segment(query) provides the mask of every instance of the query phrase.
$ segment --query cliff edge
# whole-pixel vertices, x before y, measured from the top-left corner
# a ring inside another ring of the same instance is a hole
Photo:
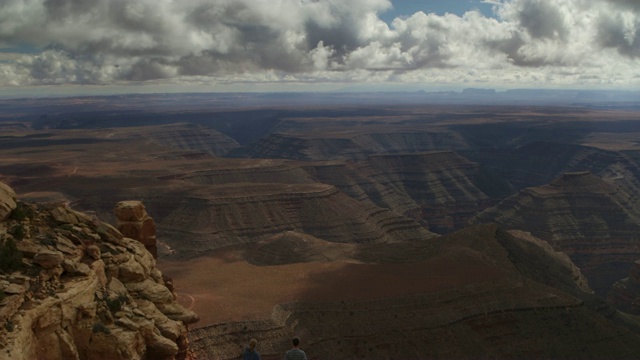
[[[184,359],[188,357],[187,325],[198,321],[197,314],[179,305],[156,265],[154,257],[141,242],[124,236],[114,227],[86,214],[73,210],[66,204],[29,204],[16,201],[15,194],[7,185],[0,184],[0,300],[0,359],[24,360],[31,359]]]

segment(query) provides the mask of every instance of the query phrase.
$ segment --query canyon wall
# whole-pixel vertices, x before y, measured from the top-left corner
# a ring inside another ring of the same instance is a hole
[[[640,230],[640,200],[635,193],[610,181],[606,181],[588,172],[567,173],[547,185],[525,189],[478,215],[474,222],[495,222],[509,229],[522,229],[548,242],[557,250],[567,253],[589,279],[591,287],[604,296],[614,282],[627,276],[630,268],[640,256],[640,243],[637,235]]]

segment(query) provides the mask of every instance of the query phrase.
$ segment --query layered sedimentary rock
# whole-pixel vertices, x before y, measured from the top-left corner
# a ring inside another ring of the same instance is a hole
[[[116,227],[124,236],[141,242],[154,258],[157,258],[157,249],[156,228],[154,220],[147,213],[144,204],[140,201],[121,201],[116,204],[114,211],[116,219]]]
[[[337,186],[344,193],[359,200],[369,200],[381,207],[385,207],[414,218],[427,222],[430,230],[439,233],[462,228],[470,218],[486,208],[496,204],[498,199],[513,192],[509,184],[484,170],[478,165],[451,151],[439,151],[435,152],[395,154],[391,155],[372,155],[365,161],[355,163],[335,161],[309,165],[305,167],[316,180]]]
[[[482,170],[478,165],[451,151],[423,153],[371,156],[368,161],[374,171],[370,176],[387,188],[400,189],[420,206],[423,218],[428,220],[430,230],[440,233],[459,229],[465,226],[468,220],[482,210],[496,203],[496,199],[512,192],[508,183]]]
[[[252,146],[248,155],[255,158],[281,158],[299,160],[325,160],[340,159],[363,160],[372,154],[418,152],[451,149],[455,150],[468,148],[466,142],[454,132],[434,129],[408,129],[404,131],[395,129],[384,132],[373,130],[361,133],[351,132],[324,133],[322,137],[311,133],[306,134],[278,133],[271,134]]]
[[[187,325],[199,320],[197,315],[179,305],[155,265],[155,260],[142,243],[124,236],[113,227],[63,204],[44,205],[19,203],[9,218],[0,223],[0,239],[3,259],[0,274],[0,289],[3,295],[0,305],[0,358],[16,360],[26,359],[183,359],[188,355]]]
[[[342,192],[351,197],[359,201],[372,203],[384,208],[387,208],[415,219],[427,225],[427,221],[423,218],[420,205],[409,196],[402,188],[387,186],[371,176],[370,175],[376,172],[367,161],[357,162],[351,162],[340,160],[323,162],[316,162],[304,165],[304,169],[309,173],[312,178],[319,182],[334,185]]]
[[[494,171],[518,189],[546,184],[566,172],[589,171],[600,177],[612,180],[626,187],[640,189],[637,184],[640,173],[638,162],[634,160],[632,152],[609,151],[593,147],[566,143],[557,143],[542,141],[536,141],[513,149],[509,148],[495,149],[481,149],[462,152],[465,156],[480,163],[488,169]]]
[[[363,263],[375,258],[375,265],[356,264],[352,267],[385,268],[384,275],[376,284],[360,283],[362,294],[355,296],[352,290],[341,293],[342,300],[286,303],[275,307],[270,319],[216,324],[194,330],[190,334],[194,351],[203,358],[232,359],[237,357],[237,349],[253,337],[260,338],[259,347],[264,359],[278,359],[289,346],[290,338],[295,335],[302,337],[302,346],[310,359],[369,358],[562,358],[634,357],[640,352],[639,335],[618,324],[638,324],[638,318],[621,315],[591,294],[583,276],[567,257],[554,251],[542,241],[522,232],[505,232],[493,225],[472,227],[423,244],[384,244],[360,245],[357,251],[348,250]],[[411,289],[426,286],[424,292],[401,296],[372,295],[363,289],[389,282],[399,283],[389,287],[388,295],[404,282],[402,268],[409,266],[416,269],[422,266],[433,267],[429,277],[416,273],[412,280],[432,283],[428,285],[414,283]],[[349,283],[348,274],[335,274],[336,279],[323,279],[337,292]],[[307,241],[291,234],[286,242]]]
[[[604,295],[615,281],[627,276],[629,269],[640,256],[640,246],[637,235],[640,230],[640,204],[637,196],[625,188],[604,180],[588,172],[578,172],[565,174],[548,185],[525,189],[503,201],[495,207],[486,210],[477,216],[475,222],[495,222],[509,229],[523,229],[548,242],[557,250],[567,253],[589,279],[591,285],[599,294]]]
[[[416,241],[422,241],[434,235],[414,220],[374,205],[360,202],[343,194],[332,185],[317,184],[233,184],[202,188],[190,192],[187,199],[179,202],[178,207],[162,220],[163,233],[168,233],[183,240],[174,244],[175,249],[187,253],[193,253],[229,245],[254,242],[284,231],[300,231],[331,242],[356,243],[366,243]],[[191,224],[189,228],[197,230],[186,236],[183,232],[185,222]]]
[[[607,296],[608,302],[614,305],[622,311],[636,315],[640,315],[640,259],[634,263],[627,277],[616,282],[612,287]]]
[[[172,178],[180,179],[193,183],[201,185],[213,185],[243,183],[282,183],[286,184],[313,183],[309,176],[302,167],[289,161],[267,159],[263,160],[257,160],[245,161],[241,164],[237,164],[240,160],[234,161],[234,164],[228,164],[222,165],[216,168],[203,169],[186,173],[173,175]]]
[[[195,124],[180,123],[146,128],[139,132],[130,132],[127,136],[133,136],[140,137],[159,146],[202,152],[217,156],[223,156],[232,150],[239,147],[239,144],[233,139],[222,133],[210,128]]]

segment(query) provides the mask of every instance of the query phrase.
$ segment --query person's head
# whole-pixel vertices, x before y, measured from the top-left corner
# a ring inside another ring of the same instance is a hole
[[[257,344],[257,340],[255,339],[251,339],[249,343],[249,346],[252,352],[254,350]]]
[[[294,337],[292,341],[294,347],[298,347],[300,342],[300,339],[298,337]]]

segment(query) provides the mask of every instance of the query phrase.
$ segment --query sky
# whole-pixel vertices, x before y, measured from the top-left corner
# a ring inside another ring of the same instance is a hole
[[[0,96],[105,92],[238,91],[294,91],[438,89],[487,88],[588,88],[626,90],[640,90],[640,0],[208,0],[0,0]]]

